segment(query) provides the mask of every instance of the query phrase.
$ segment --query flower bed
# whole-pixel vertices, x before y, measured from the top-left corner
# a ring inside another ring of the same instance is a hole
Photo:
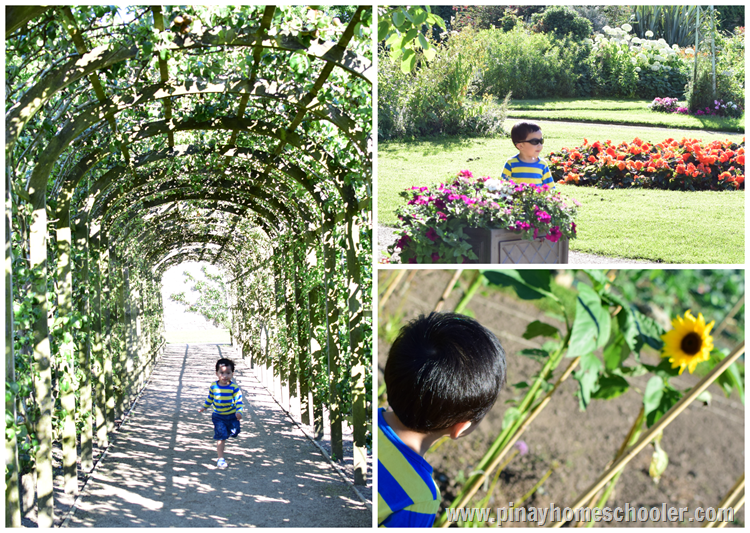
[[[452,182],[431,187],[413,187],[400,193],[408,202],[397,210],[398,227],[401,231],[400,239],[389,248],[389,254],[398,253],[402,263],[465,263],[477,259],[477,255],[472,251],[468,236],[463,230],[470,228],[505,229],[516,231],[523,239],[532,240],[542,237],[551,242],[556,242],[562,238],[575,238],[576,232],[575,219],[578,203],[574,200],[567,200],[547,186],[517,184],[509,180],[501,180],[484,177],[474,179],[471,171],[463,170]]]
[[[610,141],[597,141],[590,144],[585,138],[583,145],[572,149],[564,148],[557,152],[552,152],[548,158],[550,170],[556,182],[602,188],[626,188],[630,187],[688,191],[707,190],[731,190],[744,189],[744,140],[739,144],[728,141],[715,141],[704,143],[698,140],[684,138],[680,141],[669,139],[654,145],[636,138],[630,143],[615,145]]]

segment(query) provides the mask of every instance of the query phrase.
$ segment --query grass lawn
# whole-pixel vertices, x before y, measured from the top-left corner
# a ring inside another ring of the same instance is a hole
[[[652,100],[591,99],[555,99],[513,100],[509,107],[509,115],[518,118],[557,120],[588,121],[621,124],[662,126],[671,128],[696,129],[744,133],[744,116],[740,118],[712,117],[698,117],[686,115],[651,112],[647,107]]]
[[[577,223],[579,229],[578,238],[570,242],[572,250],[601,255],[682,264],[696,263],[741,264],[745,263],[744,248],[744,191],[724,192],[705,191],[689,192],[650,190],[605,190],[569,185],[557,185],[563,194],[576,199],[582,204]]]
[[[705,263],[728,264],[744,263],[744,192],[721,193],[715,192],[685,193],[669,191],[619,190],[604,190],[570,186],[559,186],[564,193],[582,202],[579,218],[579,238],[570,242],[573,250],[604,255],[676,263]],[[378,148],[376,196],[378,223],[392,226],[396,224],[395,209],[403,203],[398,192],[412,186],[429,186],[454,177],[462,169],[471,170],[475,176],[499,176],[505,161],[517,152],[508,138],[480,138],[446,137],[412,142],[380,142]],[[669,138],[698,138],[702,140],[725,139],[742,140],[742,136],[692,132],[688,130],[606,125],[574,125],[540,121],[545,140],[544,154],[566,147],[580,146],[585,136],[591,143],[595,140],[631,141],[636,137],[654,143]],[[514,121],[508,121],[506,125],[508,130]]]

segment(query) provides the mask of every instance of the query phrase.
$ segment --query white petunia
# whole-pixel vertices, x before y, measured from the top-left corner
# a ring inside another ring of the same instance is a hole
[[[632,27],[631,25],[626,23],[627,24],[623,24],[621,27],[624,31],[628,32],[632,31]]]
[[[645,37],[647,38],[651,38],[655,35],[654,34],[651,30],[647,30],[645,33]]]
[[[484,184],[485,189],[490,190],[488,191],[494,192],[500,190],[502,186],[502,182],[500,180],[496,179],[492,179],[485,181]]]

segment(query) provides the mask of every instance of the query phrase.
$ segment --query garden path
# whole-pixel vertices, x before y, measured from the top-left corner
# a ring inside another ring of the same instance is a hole
[[[577,252],[570,250],[569,253],[568,264],[576,265],[587,264],[657,264],[657,263],[639,260],[609,257]],[[383,257],[387,256],[387,247],[397,240],[396,229],[382,225],[378,225],[378,231],[377,254],[378,260]]]
[[[216,454],[210,414],[197,411],[206,396],[208,385],[214,379],[213,362],[233,348],[217,345],[174,345],[168,345],[156,366],[150,381],[87,482],[73,512],[63,525],[71,527],[206,527],[226,526],[247,527],[370,527],[371,512],[319,451],[291,421],[251,371],[242,365],[237,367],[234,378],[243,390],[245,410],[240,437],[227,443],[225,454],[229,467],[220,471],[216,466]]]

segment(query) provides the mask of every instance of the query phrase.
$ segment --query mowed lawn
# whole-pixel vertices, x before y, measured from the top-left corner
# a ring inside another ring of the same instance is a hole
[[[659,113],[651,111],[647,106],[653,101],[649,100],[594,99],[556,99],[515,100],[510,103],[508,114],[515,118],[603,122],[617,124],[663,126],[661,127],[735,132],[744,133],[744,117],[695,116],[672,113]],[[680,102],[679,105],[686,106],[686,102]]]
[[[608,256],[683,264],[697,263],[728,264],[744,264],[744,192],[685,192],[632,189],[624,190],[605,190],[571,186],[558,186],[565,195],[576,199],[583,204],[579,211],[579,238],[570,242],[572,250]],[[471,170],[475,176],[499,177],[505,161],[517,152],[508,138],[486,139],[448,137],[440,139],[409,142],[381,142],[378,147],[377,176],[377,223],[396,226],[395,209],[404,203],[398,192],[413,186],[427,186],[446,181],[464,169]],[[631,141],[636,137],[654,143],[670,138],[685,138],[705,140],[728,139],[740,142],[744,136],[658,128],[605,125],[588,125],[540,121],[545,140],[544,154],[566,147],[570,148],[582,144],[584,137],[591,142],[596,140]],[[505,125],[508,130],[515,121],[509,120]]]

